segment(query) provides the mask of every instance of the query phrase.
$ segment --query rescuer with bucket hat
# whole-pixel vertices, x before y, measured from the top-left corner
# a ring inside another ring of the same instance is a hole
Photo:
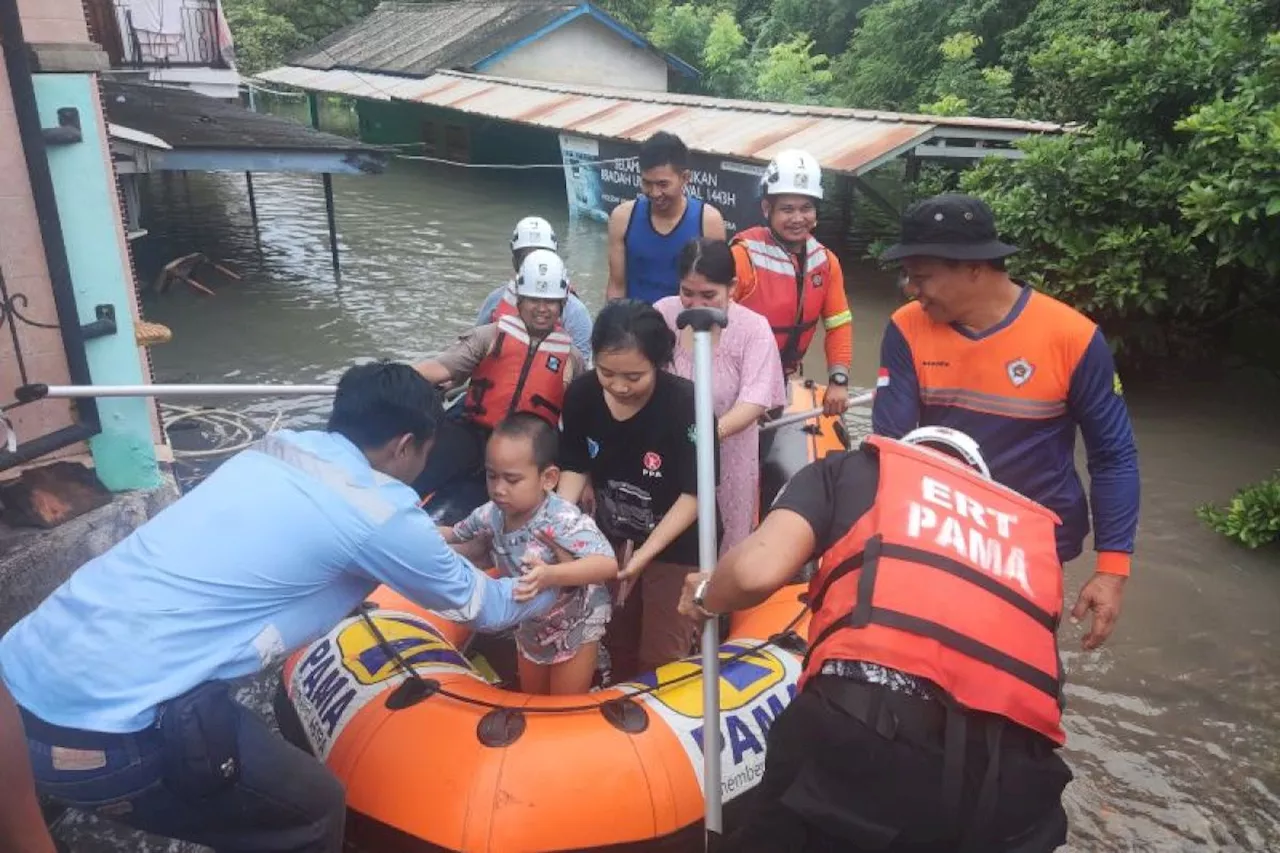
[[[1078,620],[1093,611],[1093,626],[1083,639],[1084,648],[1093,649],[1106,640],[1119,616],[1136,533],[1140,488],[1135,441],[1111,351],[1099,327],[1083,314],[1008,274],[1004,260],[1018,250],[999,238],[995,217],[989,205],[974,196],[951,193],[929,197],[912,205],[902,217],[900,238],[881,258],[901,263],[905,293],[913,300],[893,313],[882,341],[881,363],[873,410],[873,432],[898,438],[921,426],[946,426],[965,432],[981,444],[994,479],[1053,511],[1063,520],[1057,531],[1057,555],[1064,564],[1080,555],[1092,514],[1096,571],[1083,588],[1071,615]],[[1091,477],[1088,499],[1075,466],[1076,431],[1083,435]]]

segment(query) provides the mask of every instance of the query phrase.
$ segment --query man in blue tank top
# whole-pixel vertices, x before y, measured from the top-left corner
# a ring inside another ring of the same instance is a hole
[[[606,299],[632,298],[651,304],[678,291],[677,256],[689,241],[702,237],[726,239],[725,226],[721,212],[713,206],[686,195],[685,190],[690,177],[688,149],[680,138],[667,132],[658,132],[643,143],[638,154],[642,194],[632,201],[623,202],[612,211],[609,221],[609,274]]]

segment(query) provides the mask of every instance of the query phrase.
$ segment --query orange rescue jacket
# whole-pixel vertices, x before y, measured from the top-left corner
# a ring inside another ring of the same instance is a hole
[[[561,330],[552,331],[534,347],[526,328],[517,315],[499,317],[497,339],[489,352],[472,373],[463,411],[473,423],[492,429],[504,418],[517,412],[532,412],[558,428],[573,347],[571,338]]]
[[[757,287],[741,304],[766,317],[773,329],[784,367],[790,370],[802,361],[822,316],[826,285],[830,279],[830,264],[827,249],[811,236],[807,241],[804,269],[800,268],[794,255],[778,242],[768,227],[756,226],[735,234],[732,242],[743,244],[756,276]]]
[[[1056,514],[1020,495],[930,451],[873,435],[866,440],[880,455],[880,476],[875,506],[823,555],[809,592],[813,615],[803,681],[820,672],[826,660],[868,661],[934,682],[964,708],[1001,715],[1062,745],[1066,740],[1061,724],[1061,673],[1056,635],[1063,602],[1063,575],[1055,547]]]

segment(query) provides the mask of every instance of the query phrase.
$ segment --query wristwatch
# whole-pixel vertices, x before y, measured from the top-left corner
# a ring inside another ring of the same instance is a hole
[[[706,591],[709,584],[710,578],[705,578],[695,587],[692,602],[696,608],[709,618],[713,618],[717,615],[706,608],[704,603]]]
[[[842,371],[831,372],[829,379],[831,384],[841,387],[847,387],[848,383],[848,375]]]

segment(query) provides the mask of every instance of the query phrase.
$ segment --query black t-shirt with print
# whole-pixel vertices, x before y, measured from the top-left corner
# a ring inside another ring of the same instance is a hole
[[[694,386],[689,380],[659,370],[652,398],[639,412],[623,422],[614,419],[594,370],[576,379],[567,389],[563,409],[563,433],[561,441],[561,466],[566,470],[590,475],[595,491],[597,524],[612,541],[631,539],[638,548],[681,494],[698,495]],[[690,566],[699,565],[696,521],[656,558],[660,561]],[[717,508],[717,548],[723,528]],[[717,484],[719,479],[718,441],[715,445]]]

